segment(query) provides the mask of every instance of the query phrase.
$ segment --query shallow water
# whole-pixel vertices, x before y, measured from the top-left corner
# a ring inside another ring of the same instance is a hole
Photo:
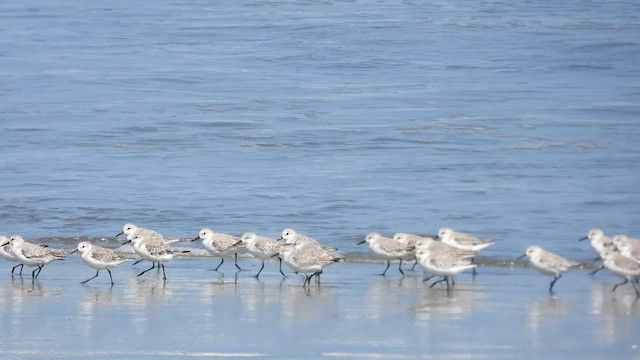
[[[115,247],[113,237],[127,221],[171,235],[192,239],[203,226],[238,235],[249,230],[276,238],[288,226],[361,260],[371,257],[369,249],[355,245],[368,231],[431,234],[444,225],[496,240],[483,254],[490,259],[514,259],[532,242],[579,261],[594,257],[588,244],[576,242],[592,227],[638,236],[640,151],[637,145],[640,109],[640,6],[634,1],[577,1],[547,4],[527,1],[404,1],[229,1],[112,1],[107,4],[59,0],[0,2],[0,190],[0,232],[66,248],[85,238]],[[326,269],[321,286],[304,289],[295,274],[282,281],[271,262],[258,281],[248,272],[211,272],[218,260],[187,259],[170,262],[164,284],[153,271],[137,279],[143,265],[114,269],[115,287],[110,287],[105,273],[85,286],[77,283],[95,274],[76,257],[46,267],[38,280],[8,274],[9,264],[0,262],[0,358],[146,358],[259,356],[279,358],[366,357],[407,358],[639,358],[640,305],[627,285],[610,292],[617,279],[603,272],[591,277],[583,270],[570,271],[557,284],[554,298],[547,293],[549,280],[530,269],[483,266],[475,279],[463,274],[453,292],[428,287],[414,273],[401,280],[393,268],[382,278],[383,263],[341,263]],[[242,259],[255,272],[259,263]]]
[[[474,279],[468,274],[461,275],[453,291],[447,292],[445,287],[428,288],[417,271],[401,279],[393,268],[386,277],[380,277],[383,265],[339,263],[326,269],[320,286],[302,287],[302,278],[287,271],[288,277],[283,280],[277,271],[277,262],[269,262],[259,280],[252,276],[258,268],[259,261],[242,260],[240,265],[248,270],[234,273],[232,263],[224,264],[221,273],[210,271],[218,260],[204,259],[179,259],[168,264],[166,284],[154,270],[137,279],[135,275],[147,265],[124,265],[112,271],[116,285],[110,288],[106,272],[84,286],[78,283],[94,274],[77,256],[44,268],[38,280],[33,283],[28,275],[11,277],[5,273],[0,280],[0,321],[3,325],[0,341],[0,356],[8,358],[99,358],[218,357],[331,358],[442,358],[446,357],[481,359],[517,358],[639,358],[640,304],[629,286],[622,286],[613,294],[610,287],[619,280],[603,272],[593,277],[580,270],[570,272],[557,282],[553,298],[547,292],[549,279],[531,270],[483,267]]]
[[[274,237],[288,226],[347,252],[370,253],[355,244],[372,230],[389,235],[399,231],[432,234],[445,225],[497,240],[485,253],[488,257],[513,258],[533,242],[570,258],[587,259],[593,256],[588,244],[575,241],[593,227],[638,236],[640,151],[637,145],[638,134],[640,57],[638,3],[631,1],[577,1],[561,3],[471,1],[443,2],[328,1],[322,2],[235,1],[231,2],[115,1],[104,4],[58,1],[0,2],[0,23],[5,32],[0,41],[0,188],[0,234],[20,233],[28,239],[87,237],[93,239],[113,236],[128,221],[175,236],[193,237],[202,226],[236,234],[251,231]]]

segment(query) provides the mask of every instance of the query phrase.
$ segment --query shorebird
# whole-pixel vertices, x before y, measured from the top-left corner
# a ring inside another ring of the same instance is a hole
[[[0,256],[6,260],[12,262],[18,262],[18,264],[13,267],[11,273],[14,274],[15,269],[20,265],[20,276],[24,266],[12,252],[12,246],[9,239],[6,236],[0,235]]]
[[[550,284],[548,292],[553,293],[553,288],[555,284],[562,276],[562,274],[572,268],[580,266],[583,264],[577,262],[568,260],[554,253],[544,250],[537,246],[529,246],[524,254],[517,259],[525,258],[523,257],[528,256],[530,262],[536,270],[543,274],[553,276],[553,279]]]
[[[441,228],[438,233],[438,238],[444,243],[463,250],[473,251],[478,252],[489,246],[494,245],[494,240],[480,239],[474,236],[467,233],[455,231],[449,228]]]
[[[473,264],[470,259],[477,254],[473,251],[459,249],[430,238],[421,239],[416,242],[416,256],[418,263],[422,266],[426,273],[436,276],[442,276],[441,280],[436,281],[429,286],[432,287],[441,282],[446,282],[447,290],[450,290],[449,280],[451,277],[451,287],[455,286],[455,276],[466,270],[475,268],[477,265]],[[429,278],[422,280],[426,282]]]
[[[282,231],[281,236],[278,240],[284,240],[284,244],[290,244],[295,242],[298,244],[308,244],[308,243],[320,245],[320,243],[314,239],[305,235],[299,234],[294,229],[288,228]]]
[[[133,239],[126,242],[124,244],[131,242],[133,245],[134,250],[138,256],[145,260],[152,262],[152,267],[143,271],[137,275],[138,277],[155,268],[155,264],[156,262],[163,272],[163,280],[166,280],[165,267],[163,263],[172,260],[175,255],[182,253],[188,253],[190,250],[182,250],[170,248],[167,243],[160,239],[154,238],[148,239],[141,235],[136,235]]]
[[[156,231],[149,229],[139,227],[134,224],[128,223],[123,226],[122,231],[115,236],[118,237],[122,235],[126,235],[126,240],[133,240],[134,237],[138,235],[150,240],[161,240],[169,244],[181,241],[181,239],[177,238],[169,238],[165,237],[161,234]]]
[[[315,275],[318,280],[323,268],[331,264],[344,260],[342,256],[338,254],[335,249],[319,245],[300,242],[295,242],[282,245],[280,255],[287,266],[297,273],[301,273],[305,275],[304,287],[308,284],[310,285],[311,278]]]
[[[610,237],[606,236],[602,230],[597,228],[595,228],[590,230],[586,236],[579,239],[579,241],[590,240],[590,243],[593,249],[597,252],[598,256],[592,261],[596,261],[602,258],[602,253],[606,251],[610,247],[614,246],[613,241]]]
[[[277,241],[284,240],[284,244],[295,244],[298,249],[304,248],[306,254],[314,254],[318,256],[328,256],[338,258],[343,258],[336,249],[322,244],[316,240],[308,236],[298,233],[294,229],[288,228],[282,231],[281,236]],[[319,272],[310,276],[309,279],[315,275],[317,282],[319,282],[322,271]],[[294,270],[294,272],[298,272]]]
[[[626,235],[615,235],[612,240],[616,248],[620,254],[633,260],[640,263],[640,240],[628,238]]]
[[[153,230],[139,227],[136,224],[128,223],[123,226],[123,230],[114,237],[118,237],[122,235],[126,235],[126,239],[130,241],[139,235],[147,239],[154,240],[163,241],[168,244],[171,244],[182,240],[178,238],[168,238],[164,236],[158,232]],[[137,259],[133,264],[134,266],[145,259]]]
[[[624,278],[623,282],[617,284],[613,287],[612,292],[616,290],[618,286],[628,283],[630,280],[638,298],[640,295],[640,285],[637,284],[640,282],[640,263],[626,257],[609,249],[606,249],[602,254],[604,267],[618,277]]]
[[[415,247],[411,245],[401,243],[391,238],[381,236],[380,233],[368,233],[364,240],[358,243],[358,245],[366,243],[375,253],[384,257],[387,261],[387,266],[381,275],[385,275],[390,265],[390,259],[400,259],[398,270],[404,277],[404,273],[401,267],[403,258],[410,258],[413,256]]]
[[[447,244],[456,247],[460,249],[478,252],[489,246],[494,245],[494,240],[480,239],[470,234],[462,232],[455,231],[450,228],[441,228],[438,232],[438,239]],[[475,276],[477,272],[474,267],[471,273]]]
[[[43,267],[53,261],[58,260],[63,260],[67,257],[61,253],[45,247],[27,242],[19,235],[13,235],[10,240],[12,247],[12,253],[16,258],[20,262],[24,265],[37,268],[32,271],[32,278],[34,279],[38,277]]]
[[[395,233],[392,239],[402,244],[413,246],[415,247],[415,245],[418,240],[430,238],[432,239],[434,237],[429,237],[423,236],[407,233]],[[411,269],[413,271],[415,267],[418,263],[417,258],[415,258],[415,254],[414,252],[414,257],[415,261]]]
[[[281,244],[277,240],[266,237],[256,235],[255,233],[244,233],[241,239],[243,244],[248,252],[256,258],[261,259],[262,263],[261,268],[255,276],[257,279],[264,267],[264,261],[272,258],[280,253]],[[282,275],[286,277],[282,270],[282,259],[278,257],[280,265],[279,270]]]
[[[85,241],[78,243],[77,250],[72,252],[80,252],[82,260],[89,266],[97,270],[95,276],[81,282],[83,284],[99,276],[99,270],[105,269],[108,271],[112,286],[114,283],[110,269],[114,268],[127,261],[132,261],[132,259],[123,258],[111,249],[104,248]]]
[[[235,261],[235,265],[238,270],[242,270],[237,262],[238,253],[243,249],[241,238],[232,235],[219,233],[214,233],[210,228],[202,228],[197,237],[192,240],[193,241],[201,240],[205,249],[212,255],[221,258],[219,265],[213,270],[217,271],[224,262],[224,256],[234,254]]]

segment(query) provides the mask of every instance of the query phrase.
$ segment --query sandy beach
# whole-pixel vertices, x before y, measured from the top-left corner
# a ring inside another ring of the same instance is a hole
[[[84,286],[79,282],[95,274],[77,256],[48,266],[34,282],[25,269],[24,276],[10,276],[8,263],[0,284],[0,317],[4,335],[0,339],[0,358],[99,358],[103,359],[197,357],[352,358],[467,358],[477,359],[520,358],[639,358],[640,304],[629,286],[622,286],[613,294],[610,288],[619,280],[603,272],[592,277],[584,270],[569,271],[557,284],[555,296],[547,293],[549,279],[530,269],[503,267],[482,267],[474,280],[469,273],[461,275],[453,292],[437,286],[431,289],[422,280],[422,271],[409,272],[403,279],[392,267],[385,278],[378,275],[384,264],[341,263],[327,268],[320,284],[303,289],[301,277],[289,272],[285,280],[277,272],[277,262],[269,262],[259,280],[252,276],[259,267],[259,261],[243,258],[240,263],[247,271],[232,272],[232,261],[222,266],[223,273],[211,271],[218,259],[179,259],[168,264],[166,284],[154,270],[137,279],[136,274],[145,269],[146,264],[125,265],[112,271],[116,285],[111,288],[106,272]]]

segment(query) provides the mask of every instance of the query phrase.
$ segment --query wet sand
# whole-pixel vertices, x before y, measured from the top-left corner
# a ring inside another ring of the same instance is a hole
[[[224,273],[211,271],[219,261],[214,259],[181,259],[168,263],[166,284],[154,270],[137,279],[135,275],[147,266],[126,264],[112,271],[116,284],[111,288],[106,271],[84,286],[78,283],[96,274],[76,257],[44,267],[39,279],[32,281],[27,268],[22,276],[10,276],[10,263],[3,262],[0,280],[1,358],[78,358],[127,359],[191,357],[358,358],[467,358],[477,359],[524,358],[640,358],[640,304],[629,285],[620,286],[614,294],[610,289],[619,280],[603,271],[592,277],[584,270],[569,271],[556,285],[556,295],[550,296],[547,291],[549,279],[530,269],[503,267],[482,267],[474,280],[469,273],[461,275],[454,290],[448,293],[443,285],[430,289],[422,280],[422,271],[410,272],[402,279],[393,264],[385,277],[377,275],[384,269],[384,264],[340,263],[326,269],[320,286],[302,287],[302,278],[288,271],[288,277],[282,281],[275,262],[268,263],[259,280],[253,276],[259,267],[259,260],[241,259],[241,265],[249,271],[234,272],[233,261],[226,261],[221,269]]]

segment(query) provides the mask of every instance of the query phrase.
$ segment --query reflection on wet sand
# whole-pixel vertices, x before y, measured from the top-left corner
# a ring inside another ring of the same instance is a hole
[[[284,279],[274,283],[256,279],[248,279],[248,281],[241,282],[238,287],[238,290],[242,304],[243,310],[240,316],[240,320],[244,322],[253,323],[258,322],[264,313],[274,313],[278,311],[282,301],[284,283]]]
[[[416,288],[422,286],[421,281],[419,276],[405,276],[400,278],[384,277],[376,277],[372,279],[372,283],[369,286],[366,297],[366,312],[363,316],[370,319],[380,319],[388,316],[392,316],[400,312],[407,313],[407,308],[399,305],[407,301],[407,297],[410,299],[416,297]]]
[[[640,315],[640,301],[633,290],[627,288],[619,287],[614,294],[612,291],[613,284],[600,282],[593,285],[591,291],[591,313],[599,315],[602,321],[597,330],[599,342],[606,344],[613,344],[621,337],[633,330],[630,323],[630,318],[634,323]]]
[[[488,355],[503,344],[486,334],[471,342],[460,342],[457,338],[440,339],[439,332],[454,330],[462,334],[473,334],[490,320],[503,330],[496,332],[511,345],[547,350],[549,341],[556,338],[580,336],[594,344],[616,345],[630,341],[631,334],[637,333],[640,304],[630,287],[611,293],[612,283],[576,277],[580,283],[572,291],[570,286],[558,297],[551,297],[535,288],[511,283],[501,274],[486,273],[475,283],[464,277],[451,292],[438,285],[431,289],[418,272],[404,276],[373,276],[365,269],[361,277],[350,276],[362,265],[337,265],[319,285],[302,287],[302,279],[295,274],[283,279],[276,272],[264,274],[259,280],[245,272],[233,273],[195,272],[193,267],[176,268],[166,283],[158,276],[124,278],[113,287],[102,283],[80,285],[83,275],[68,281],[55,277],[32,282],[30,278],[14,277],[0,283],[0,320],[11,336],[1,341],[0,352],[30,349],[27,341],[17,343],[32,333],[51,338],[47,346],[62,341],[63,346],[73,346],[75,341],[48,335],[58,330],[75,331],[86,347],[104,346],[100,339],[108,332],[129,334],[120,343],[126,345],[130,335],[142,340],[135,351],[155,351],[214,339],[230,351],[248,350],[243,340],[247,334],[256,338],[250,350],[279,354],[280,348],[291,339],[307,339],[303,333],[312,327],[310,346],[327,343],[338,349],[373,345],[392,351],[413,347],[426,352],[433,347],[474,349]],[[517,270],[518,284],[527,284],[529,272]],[[577,322],[583,325],[567,336],[566,329]],[[45,312],[47,323],[43,327],[38,321]],[[103,351],[113,351],[107,344]],[[174,329],[189,329],[179,333]]]
[[[303,287],[296,281],[283,284],[280,308],[281,314],[285,323],[303,323],[310,320],[323,318],[331,316],[339,311],[336,305],[336,301],[332,295],[332,290],[331,286],[315,286]]]
[[[85,285],[86,293],[78,300],[78,321],[76,322],[81,334],[90,339],[94,334],[93,329],[95,321],[94,316],[96,309],[106,308],[118,304],[120,300],[117,295],[114,295],[113,288],[111,285],[104,288],[91,288]]]
[[[445,288],[429,288],[425,285],[420,294],[415,310],[417,319],[422,320],[427,320],[435,318],[440,318],[444,317],[454,319],[459,319],[464,315],[472,312],[477,293],[471,285],[463,284],[456,284],[455,288],[449,291]]]
[[[561,319],[561,315],[569,314],[570,306],[565,300],[554,296],[550,297],[545,297],[540,300],[534,302],[529,309],[528,318],[528,324],[532,334],[531,341],[531,346],[534,348],[539,348],[543,347],[548,338],[547,330],[549,330],[546,326],[554,327]]]

